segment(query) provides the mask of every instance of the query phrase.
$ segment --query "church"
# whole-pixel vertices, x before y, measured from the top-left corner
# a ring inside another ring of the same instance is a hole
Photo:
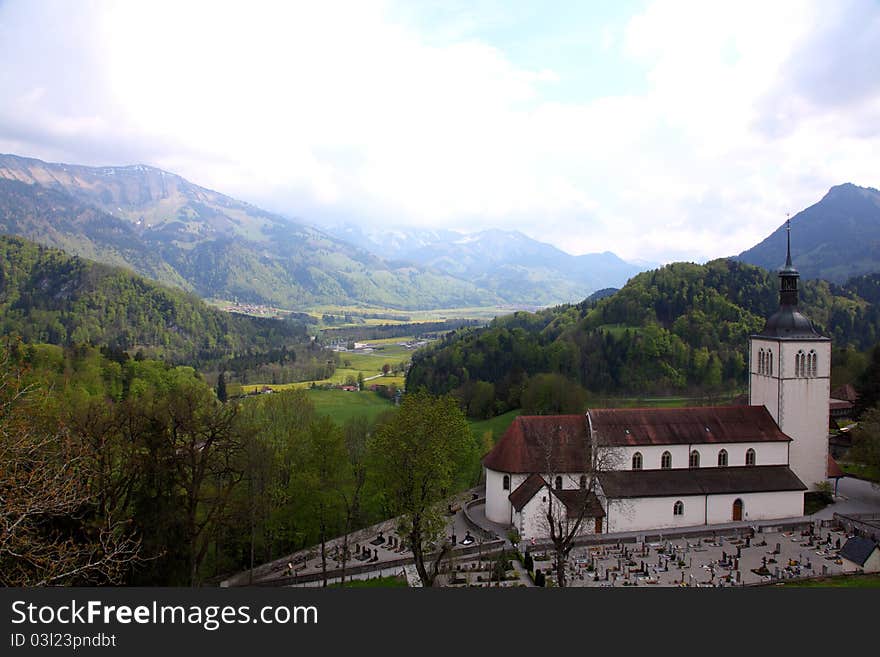
[[[790,225],[786,263],[780,270],[780,308],[768,318],[762,331],[749,337],[749,405],[658,409],[590,409],[584,415],[519,416],[483,460],[486,484],[485,517],[494,522],[515,528],[523,539],[547,537],[553,524],[577,526],[579,533],[603,533],[662,529],[803,516],[805,493],[827,479],[831,345],[798,310],[798,272],[790,259]]]

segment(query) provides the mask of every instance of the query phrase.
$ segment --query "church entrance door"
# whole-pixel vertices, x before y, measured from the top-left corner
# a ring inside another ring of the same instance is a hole
[[[597,534],[601,534],[603,526],[602,519],[600,516],[599,518],[595,518],[595,533]]]
[[[741,499],[736,499],[733,504],[732,517],[733,521],[741,521],[743,518],[743,503]]]

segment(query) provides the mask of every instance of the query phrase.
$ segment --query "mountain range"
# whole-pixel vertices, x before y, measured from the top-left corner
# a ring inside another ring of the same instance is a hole
[[[549,244],[537,241],[518,231],[493,229],[466,234],[455,231],[405,228],[360,227],[349,223],[327,228],[332,232],[350,242],[385,258],[426,266],[469,281],[492,291],[505,299],[528,298],[533,305],[547,305],[560,302],[577,302],[594,291],[608,287],[619,288],[631,277],[642,271],[658,266],[652,263],[633,264],[623,260],[611,252],[571,255]]]
[[[609,253],[573,256],[516,232],[489,231],[468,237],[447,230],[401,239],[392,232],[377,231],[371,239],[366,232],[343,231],[337,236],[194,184],[177,175],[150,166],[94,167],[50,163],[14,155],[0,155],[0,230],[112,265],[126,266],[145,276],[195,292],[204,298],[231,299],[298,309],[326,304],[378,306],[409,309],[499,305],[538,306],[580,299],[599,288],[619,286],[644,267],[632,266]]]
[[[791,218],[791,254],[794,263],[803,278],[820,278],[839,284],[854,276],[880,271],[880,190],[862,187],[847,183],[831,188],[819,202],[803,210]],[[736,259],[772,270],[779,268],[785,262],[782,258],[786,251],[786,233],[784,224],[758,244],[738,255]]]

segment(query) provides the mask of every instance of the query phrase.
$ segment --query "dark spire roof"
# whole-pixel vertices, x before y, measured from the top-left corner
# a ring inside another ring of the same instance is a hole
[[[787,245],[787,252],[785,265],[779,270],[780,288],[780,309],[767,320],[764,329],[757,335],[776,338],[809,339],[817,339],[822,337],[814,328],[811,321],[797,310],[798,302],[798,285],[799,273],[792,263],[790,243],[790,236],[791,230],[790,219],[786,223]]]

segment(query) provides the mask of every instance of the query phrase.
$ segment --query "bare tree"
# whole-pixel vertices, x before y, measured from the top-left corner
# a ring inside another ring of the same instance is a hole
[[[40,427],[44,422],[29,398],[37,391],[24,384],[5,353],[0,359],[0,584],[7,586],[39,586],[76,583],[121,583],[133,562],[137,560],[140,542],[133,537],[127,522],[116,522],[109,513],[97,517],[95,510],[102,500],[91,484],[96,480],[90,466],[94,459],[87,446],[69,432],[59,429],[52,431]]]
[[[554,555],[553,562],[557,585],[564,588],[567,584],[566,563],[577,538],[589,532],[589,520],[601,517],[602,508],[597,495],[600,491],[600,473],[618,468],[621,457],[620,451],[602,442],[593,427],[589,409],[585,415],[586,429],[582,445],[566,444],[576,439],[565,437],[559,426],[541,440],[540,446],[545,464],[545,472],[549,479],[544,481],[547,489],[546,503],[541,513],[540,525],[547,535],[552,546]]]

